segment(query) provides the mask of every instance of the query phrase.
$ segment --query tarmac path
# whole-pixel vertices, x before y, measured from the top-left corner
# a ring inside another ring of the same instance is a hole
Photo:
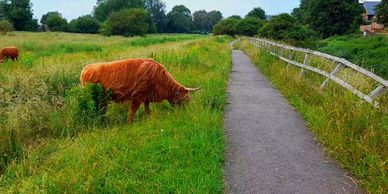
[[[250,58],[241,51],[233,50],[233,66],[228,89],[228,105],[226,109],[225,126],[227,141],[225,172],[225,193],[304,193],[309,194],[326,193],[364,193],[351,179],[344,170],[340,168],[324,154],[323,149],[318,145],[313,136],[306,126],[300,115],[290,106],[286,100],[259,71],[255,65],[251,62]]]

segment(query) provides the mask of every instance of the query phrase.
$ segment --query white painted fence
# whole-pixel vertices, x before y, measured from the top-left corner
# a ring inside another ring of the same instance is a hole
[[[255,38],[249,38],[250,42],[257,47],[262,48],[268,50],[274,56],[275,56],[289,64],[302,68],[301,71],[301,75],[303,75],[304,71],[307,70],[311,71],[326,77],[326,80],[322,83],[321,88],[322,90],[328,84],[330,80],[349,90],[356,95],[366,101],[378,107],[379,103],[375,101],[376,98],[386,92],[388,87],[388,81],[378,76],[373,73],[354,64],[342,58],[337,57],[316,51],[294,47],[286,45],[273,42],[268,40]],[[378,86],[368,94],[365,94],[357,89],[352,85],[343,80],[335,76],[345,68],[351,68],[356,71],[372,79],[378,83]],[[318,68],[309,65],[309,58],[312,56],[323,58],[327,60],[332,61],[335,67],[331,72],[327,72]],[[296,52],[304,54],[304,60],[303,64],[299,62],[293,60]],[[290,54],[288,56],[284,56],[284,51],[288,50]]]

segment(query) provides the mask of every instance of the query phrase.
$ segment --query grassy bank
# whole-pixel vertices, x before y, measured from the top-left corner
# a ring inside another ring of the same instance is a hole
[[[385,79],[388,79],[388,37],[383,35],[379,36],[367,36],[367,37],[357,34],[352,35],[337,36],[321,41],[318,50],[327,53],[340,57],[344,58],[348,60],[365,68],[374,72]]]
[[[381,108],[377,109],[359,99],[350,92],[333,83],[323,90],[318,89],[324,78],[307,71],[303,77],[300,76],[300,68],[289,66],[273,57],[267,52],[254,47],[245,40],[241,47],[253,60],[258,66],[260,71],[264,73],[289,101],[302,115],[317,138],[324,146],[330,156],[335,159],[354,176],[365,189],[372,193],[386,193],[388,190],[388,125],[388,96],[386,95],[377,99],[381,104]],[[348,70],[339,75],[339,76],[354,84],[362,91],[371,89],[372,81],[352,72]],[[324,69],[333,69],[334,67],[324,66],[325,62],[312,59],[311,64],[315,66],[319,65]],[[296,56],[296,59],[303,60],[303,56]]]
[[[142,193],[173,192],[184,193],[192,192],[203,193],[223,193],[223,158],[224,140],[222,127],[226,85],[231,63],[230,49],[228,45],[228,38],[183,35],[186,37],[149,36],[151,42],[141,38],[130,39],[115,37],[109,38],[91,35],[17,33],[15,38],[0,41],[0,46],[15,45],[21,47],[22,55],[19,63],[7,62],[0,67],[0,141],[1,163],[0,192],[41,193],[83,192]],[[110,104],[105,123],[92,122],[85,125],[78,125],[74,120],[73,112],[67,100],[69,90],[79,84],[79,72],[85,65],[95,62],[138,57],[151,57],[162,63],[181,83],[189,87],[202,86],[202,90],[194,95],[191,103],[187,107],[172,109],[168,103],[151,104],[152,115],[148,117],[141,108],[133,125],[129,126],[125,123],[129,104]]]

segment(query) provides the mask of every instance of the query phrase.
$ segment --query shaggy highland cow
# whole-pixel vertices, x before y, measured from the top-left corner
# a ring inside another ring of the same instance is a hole
[[[4,62],[5,59],[9,58],[13,60],[13,61],[18,60],[19,54],[19,49],[17,47],[11,46],[13,47],[6,47],[1,49],[0,52],[0,63]]]
[[[149,106],[150,102],[161,102],[164,100],[168,100],[172,106],[181,105],[187,102],[191,99],[190,93],[199,89],[200,88],[195,89],[187,88],[177,82],[162,65],[151,59],[130,59],[126,60],[116,61],[104,63],[90,64],[83,69],[80,79],[82,85],[89,83],[100,83],[103,87],[112,91],[112,99],[116,102],[123,102],[132,100],[131,108],[128,117],[128,122],[132,123],[136,112],[141,104],[144,104],[146,113],[149,114],[150,112]]]

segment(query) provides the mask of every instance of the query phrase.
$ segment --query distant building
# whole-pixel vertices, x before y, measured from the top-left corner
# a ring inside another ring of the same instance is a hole
[[[373,1],[359,0],[359,3],[363,4],[363,5],[365,9],[365,13],[363,14],[364,20],[368,22],[372,22],[374,18],[376,15],[375,9],[377,5],[378,5],[382,2],[380,1]]]

